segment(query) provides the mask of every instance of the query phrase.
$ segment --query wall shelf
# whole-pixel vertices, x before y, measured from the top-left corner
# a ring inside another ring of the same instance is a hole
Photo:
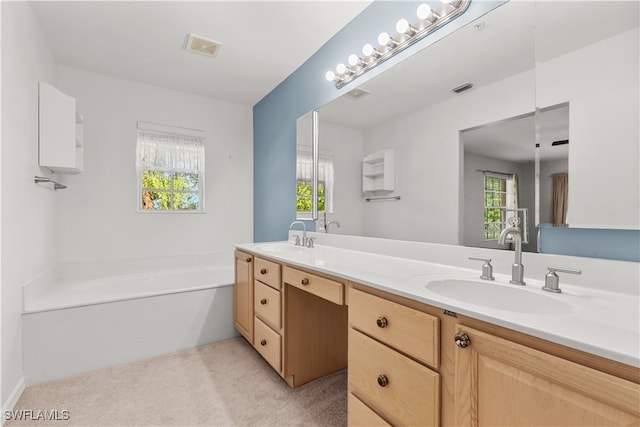
[[[394,191],[395,187],[395,157],[393,149],[385,149],[373,153],[363,158],[362,165],[362,189],[363,193],[379,191]]]
[[[76,99],[66,95],[50,84],[43,82],[39,82],[38,90],[39,134],[39,166],[46,168],[55,173],[68,174],[78,174],[83,172],[83,154],[84,146],[83,117],[76,112]]]

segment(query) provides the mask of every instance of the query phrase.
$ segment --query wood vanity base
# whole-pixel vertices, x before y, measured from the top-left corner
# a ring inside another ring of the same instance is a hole
[[[236,327],[292,388],[348,367],[348,425],[480,426],[487,425],[640,425],[640,369],[492,324],[310,269],[304,269],[248,252],[236,251],[236,270],[234,311]]]

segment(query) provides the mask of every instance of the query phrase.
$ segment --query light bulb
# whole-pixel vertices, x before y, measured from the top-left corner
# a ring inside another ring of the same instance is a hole
[[[434,19],[433,13],[430,6],[427,4],[422,4],[418,6],[417,11],[417,15],[418,19],[422,20],[433,21]]]
[[[355,54],[351,54],[348,58],[348,62],[350,66],[354,67],[360,64],[360,58]]]
[[[334,81],[335,79],[335,73],[332,71],[327,71],[325,75],[326,80],[329,81]]]
[[[397,22],[396,27],[396,31],[401,34],[406,34],[411,32],[410,30],[411,28],[408,21],[405,19],[401,19]]]
[[[342,75],[346,73],[347,69],[345,65],[346,64],[340,63],[336,66],[336,71],[338,75]]]
[[[388,33],[384,32],[383,32],[381,33],[380,33],[377,40],[378,40],[378,44],[382,46],[387,46],[389,43],[391,39]]]
[[[363,47],[362,51],[365,56],[368,57],[374,55],[375,50],[373,46],[370,44],[365,44]]]

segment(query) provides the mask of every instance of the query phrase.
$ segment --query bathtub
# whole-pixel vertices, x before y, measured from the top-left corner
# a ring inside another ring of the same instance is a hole
[[[55,274],[49,273],[24,288],[23,332],[23,355],[26,386],[181,350],[233,337],[238,335],[233,325],[233,253],[221,254],[209,254],[167,258],[163,257],[67,264],[58,265]]]

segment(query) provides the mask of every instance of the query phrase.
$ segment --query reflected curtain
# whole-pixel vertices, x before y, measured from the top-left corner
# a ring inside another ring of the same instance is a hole
[[[519,207],[520,202],[519,197],[519,184],[518,175],[516,174],[512,174],[511,177],[511,204],[508,204],[508,206],[514,209],[518,209]]]
[[[568,204],[568,174],[566,173],[551,174],[552,185],[551,216],[550,214],[551,222],[556,226],[566,226],[566,219]]]

